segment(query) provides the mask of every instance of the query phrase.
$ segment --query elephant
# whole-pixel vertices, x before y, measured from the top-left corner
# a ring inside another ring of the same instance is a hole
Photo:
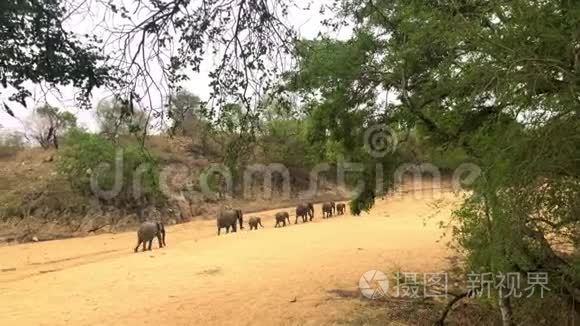
[[[276,222],[275,227],[279,227],[281,222],[283,225],[281,226],[286,226],[286,221],[287,219],[289,225],[290,223],[290,221],[288,212],[284,211],[283,212],[279,212],[275,214],[275,218]]]
[[[313,221],[312,220],[314,216],[314,208],[312,203],[309,203],[305,204],[299,204],[296,208],[296,215],[295,224],[297,224],[299,216],[300,217],[301,217],[303,222],[307,222],[309,216],[309,221]]]
[[[163,223],[159,222],[143,222],[139,228],[137,233],[138,237],[138,241],[137,245],[134,250],[136,253],[141,243],[143,243],[143,251],[146,251],[146,243],[148,242],[147,250],[151,250],[152,250],[152,246],[153,238],[157,237],[160,248],[166,246],[165,239],[165,231]]]
[[[241,210],[223,209],[218,212],[217,221],[218,235],[220,235],[221,228],[226,228],[226,233],[229,233],[230,227],[232,228],[232,232],[236,232],[237,230],[236,224],[239,220],[240,225],[242,225],[242,215]]]
[[[238,216],[240,230],[244,229],[243,224],[243,213],[241,209],[236,209],[235,211],[237,212]]]
[[[255,229],[256,231],[258,229],[258,225],[262,227],[263,229],[263,225],[261,223],[261,218],[259,217],[250,217],[248,223],[250,227],[250,231],[251,230]]]
[[[343,215],[345,214],[346,206],[344,203],[338,203],[336,206],[337,212],[339,215]]]
[[[332,217],[335,210],[335,203],[333,202],[326,202],[328,203],[323,203],[322,208],[322,210],[323,218],[327,218]]]

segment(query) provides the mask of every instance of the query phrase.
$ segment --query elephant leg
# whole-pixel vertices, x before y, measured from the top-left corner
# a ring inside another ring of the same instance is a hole
[[[237,229],[236,224],[235,222],[232,226],[232,232],[237,232]]]
[[[163,248],[163,244],[161,234],[158,234],[157,237],[159,245],[159,248]]]
[[[151,251],[152,249],[152,245],[153,239],[151,239],[150,241],[149,239],[148,246],[148,250]]]
[[[220,235],[221,227],[218,227],[218,237]]]
[[[296,225],[298,220],[299,215],[296,215],[295,222]]]
[[[144,241],[141,243],[143,243],[142,250],[143,252],[146,251],[146,243],[148,242]]]
[[[140,245],[142,241],[139,239],[138,238],[138,242],[137,245],[134,250],[134,252],[137,252]]]
[[[230,233],[229,232],[230,226],[226,226],[225,229],[226,227],[226,234]]]

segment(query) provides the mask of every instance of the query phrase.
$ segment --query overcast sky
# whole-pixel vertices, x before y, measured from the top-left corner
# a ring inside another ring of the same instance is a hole
[[[0,124],[4,130],[24,130],[27,118],[32,111],[32,107],[40,105],[46,101],[53,106],[65,108],[70,111],[76,114],[80,126],[85,127],[91,130],[97,130],[97,126],[94,119],[94,110],[81,110],[75,107],[74,94],[73,88],[66,87],[60,88],[58,92],[45,92],[39,87],[35,87],[33,98],[29,102],[29,108],[25,108],[11,101],[10,105],[14,110],[17,118],[13,118],[3,111],[0,111]],[[295,9],[290,11],[288,19],[289,23],[296,29],[303,38],[314,38],[321,32],[329,32],[321,25],[321,20],[326,18],[319,13],[319,8],[320,4],[328,0],[318,0],[309,11]],[[209,96],[210,91],[208,74],[212,67],[213,63],[213,59],[209,54],[202,65],[200,73],[195,73],[191,72],[189,75],[189,81],[183,83],[184,88],[206,100]],[[84,17],[73,18],[69,23],[70,29],[76,32],[81,33],[94,31],[94,23],[92,19]],[[99,100],[110,95],[104,90],[100,89],[93,92],[93,107],[96,106]],[[350,31],[345,29],[332,36],[343,38],[349,35]],[[95,11],[93,17],[98,17],[99,13]],[[5,99],[0,94],[0,101]]]

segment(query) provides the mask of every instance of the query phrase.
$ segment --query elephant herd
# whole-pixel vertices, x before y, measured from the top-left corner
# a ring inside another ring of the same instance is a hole
[[[142,251],[151,250],[153,239],[157,237],[160,248],[166,246],[165,239],[165,229],[163,223],[157,222],[144,222],[137,231],[138,243],[134,250],[136,253],[142,243],[143,245]],[[227,234],[231,231],[236,233],[238,223],[240,229],[244,229],[243,224],[243,214],[241,209],[222,209],[218,212],[217,219],[217,234],[220,235],[222,228],[225,228]],[[311,203],[304,203],[298,205],[295,210],[295,225],[301,218],[303,223],[314,220],[314,205]],[[329,218],[335,215],[341,215],[345,214],[346,206],[344,203],[327,202],[322,204],[322,215],[323,219]],[[287,223],[290,224],[290,214],[286,211],[276,212],[275,217],[276,222],[274,227],[285,227]],[[251,230],[257,230],[259,226],[263,228],[260,217],[249,217],[248,223]]]
[[[229,233],[229,229],[231,228],[233,233],[237,231],[236,222],[239,223],[240,229],[243,229],[243,215],[241,210],[227,209],[229,210],[222,210],[218,213],[217,220],[218,236],[222,228],[226,228],[226,233]],[[302,203],[297,206],[295,210],[295,225],[301,219],[303,223],[314,220],[314,205],[311,203]],[[344,203],[327,202],[322,204],[322,215],[324,219],[331,217],[334,215],[341,215],[345,214],[346,206]],[[275,228],[279,227],[283,227],[291,223],[290,218],[290,214],[286,211],[282,211],[275,214]],[[250,230],[256,230],[259,226],[263,227],[260,217],[251,217],[249,220]]]

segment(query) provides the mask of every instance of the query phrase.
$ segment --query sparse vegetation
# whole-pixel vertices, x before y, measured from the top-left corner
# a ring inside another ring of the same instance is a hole
[[[24,136],[21,132],[13,131],[6,131],[0,130],[0,159],[12,157],[18,152],[23,149],[25,145],[25,141]]]

